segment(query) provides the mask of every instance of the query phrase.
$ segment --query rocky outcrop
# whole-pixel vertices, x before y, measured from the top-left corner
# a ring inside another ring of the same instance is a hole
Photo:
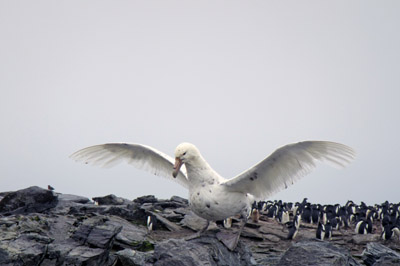
[[[37,187],[32,187],[18,191],[0,193],[0,265],[113,265],[117,266],[144,265],[354,265],[362,264],[371,265],[398,265],[400,260],[398,239],[383,241],[378,234],[356,235],[353,229],[334,231],[331,240],[321,241],[315,239],[315,224],[302,224],[295,240],[288,240],[284,227],[274,219],[263,217],[257,223],[249,222],[244,230],[238,246],[233,252],[229,251],[220,240],[220,235],[235,233],[238,229],[239,220],[234,218],[232,228],[226,229],[220,224],[215,224],[199,238],[188,239],[206,222],[189,211],[187,200],[176,196],[168,200],[159,200],[152,196],[143,196],[132,201],[112,195],[96,197],[92,201],[84,197],[58,193]],[[157,223],[150,233],[146,227],[146,220],[149,215],[156,217]]]
[[[45,190],[35,186],[29,188],[13,192],[6,193],[3,198],[0,202],[0,213],[6,215],[28,213],[42,212],[52,208],[57,205],[58,198],[49,190]]]
[[[387,247],[386,247],[381,244],[373,242],[369,242],[367,246],[362,255],[363,260],[367,266],[372,265],[378,266],[379,265],[385,266],[385,265],[389,266],[393,265],[400,265],[400,254]]]

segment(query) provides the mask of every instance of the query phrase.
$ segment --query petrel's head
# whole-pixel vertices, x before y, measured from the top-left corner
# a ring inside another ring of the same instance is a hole
[[[187,143],[181,143],[176,147],[175,152],[175,163],[174,168],[173,175],[175,178],[178,174],[180,169],[183,164],[189,162],[199,156],[200,154],[198,150],[193,144]]]

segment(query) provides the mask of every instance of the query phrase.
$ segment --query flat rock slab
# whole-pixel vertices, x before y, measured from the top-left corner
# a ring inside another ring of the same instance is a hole
[[[380,236],[375,234],[356,234],[358,235],[353,235],[352,238],[353,243],[357,244],[358,245],[366,244],[371,242],[375,242],[380,240]]]
[[[184,218],[180,223],[181,225],[186,227],[195,231],[199,231],[204,228],[207,224],[207,220],[204,219],[196,215],[191,211],[189,211],[184,217]]]
[[[251,253],[247,247],[239,244],[235,252],[231,252],[219,241],[213,237],[207,237],[203,237],[187,241],[180,239],[171,239],[160,243],[155,247],[154,254],[155,265],[173,265],[177,266],[204,265],[256,265],[255,260],[251,258]]]
[[[279,265],[286,265],[288,266],[297,265],[359,265],[351,256],[348,251],[335,246],[330,243],[321,241],[307,240],[308,241],[303,241],[293,244],[283,255],[278,264]]]

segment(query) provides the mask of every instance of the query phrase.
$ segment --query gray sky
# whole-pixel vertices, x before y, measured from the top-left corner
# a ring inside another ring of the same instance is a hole
[[[82,195],[90,197],[112,194],[132,199],[142,195],[153,194],[162,199],[176,195],[187,197],[187,191],[178,184],[122,164],[110,169],[99,168],[77,163],[67,157],[72,153],[87,146],[111,142],[129,142],[146,144],[173,156],[174,148],[183,141],[195,143],[212,167],[224,177],[231,178],[264,158],[280,146],[304,140],[331,140],[349,145],[357,151],[357,161],[342,171],[321,164],[314,172],[283,192],[277,194],[272,198],[298,202],[307,196],[311,202],[330,203],[343,203],[350,199],[371,204],[386,201],[399,202],[400,101],[400,1],[104,1],[0,1],[0,6],[0,151],[0,191],[16,190],[33,185],[45,187],[50,183],[58,192]]]

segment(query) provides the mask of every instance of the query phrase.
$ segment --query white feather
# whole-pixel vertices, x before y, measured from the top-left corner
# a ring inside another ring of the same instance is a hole
[[[169,156],[151,147],[139,144],[115,143],[107,143],[109,144],[98,145],[85,148],[74,153],[70,157],[77,161],[82,161],[87,164],[98,165],[105,167],[112,167],[119,163],[124,161],[136,167],[136,168],[146,170],[158,176],[162,176],[172,180],[176,181],[186,188],[188,188],[188,182],[185,169],[183,167],[175,179],[172,175],[174,163],[173,159]]]
[[[249,193],[253,195],[257,198],[267,198],[276,193],[286,188],[313,170],[316,166],[317,161],[326,162],[335,166],[343,167],[350,163],[354,158],[355,154],[354,150],[347,146],[338,143],[322,141],[307,141],[294,144],[289,144],[278,149],[265,159],[259,163],[235,177],[222,183],[226,188],[227,191]]]

